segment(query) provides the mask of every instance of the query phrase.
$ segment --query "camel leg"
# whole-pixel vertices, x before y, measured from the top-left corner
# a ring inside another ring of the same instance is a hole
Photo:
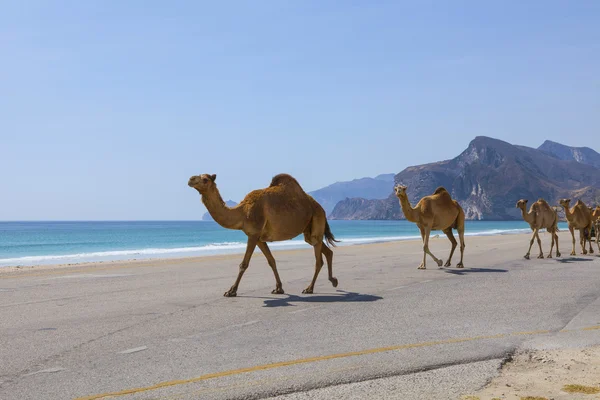
[[[333,287],[337,287],[338,285],[338,279],[333,276],[332,272],[333,252],[330,248],[323,244],[322,248],[322,252],[326,259],[328,268],[328,278],[331,283],[332,283]]]
[[[301,293],[308,294],[312,294],[318,275],[323,265],[322,251],[323,243],[322,242],[322,237],[314,246],[315,259],[316,257],[315,272],[312,280],[309,286]]]
[[[460,249],[461,257],[459,263],[457,264],[457,268],[464,268],[463,259],[465,246],[464,237],[464,226],[460,227],[459,225],[458,231],[460,244]]]
[[[575,256],[576,254],[575,250],[575,246],[576,240],[575,242],[574,228],[570,225],[569,224],[569,229],[572,236],[572,251],[570,254],[571,256]]]
[[[589,242],[589,254],[593,254],[594,252],[592,245],[592,241],[591,234],[592,226],[590,223],[590,225],[588,228],[588,234],[586,237],[586,238]]]
[[[452,227],[451,227],[444,230],[443,231],[451,242],[452,247],[451,248],[450,254],[448,259],[444,266],[446,267],[450,267],[451,265],[451,260],[454,252],[457,245],[457,243],[456,239],[455,239],[452,231]]]
[[[426,269],[426,254],[424,251],[423,256],[423,260],[418,269]],[[424,229],[420,226],[419,225],[420,232],[422,239],[424,245],[425,243],[425,233]]]
[[[537,231],[534,227],[533,232],[530,242],[530,245],[528,250],[525,256],[523,257],[526,259],[530,259],[530,252],[533,245],[534,244]]]
[[[556,257],[561,257],[561,254],[559,250],[559,238],[557,233],[557,229],[553,232],[555,240],[556,246]]]
[[[540,251],[539,256],[538,254],[538,259],[543,259],[544,257],[541,244],[541,240],[539,236],[539,229],[536,229],[536,230],[535,234]]]
[[[597,247],[598,247],[598,251],[600,252],[600,224],[599,222],[596,226],[595,231]]]
[[[429,249],[428,245],[430,234],[430,228],[426,227],[425,230],[425,235],[424,252],[432,257],[433,259],[438,265],[440,268],[444,262],[440,259],[436,258],[433,254]]]
[[[247,248],[242,262],[239,266],[239,272],[236,280],[232,287],[226,292],[224,294],[225,297],[234,297],[237,295],[237,291],[239,284],[246,269],[248,268],[251,257],[254,251],[258,241],[258,237],[252,236],[254,237],[248,237]]]
[[[551,246],[550,251],[547,257],[548,258],[552,258],[552,252],[554,247],[555,239],[555,235],[553,230],[548,230],[551,236]]]
[[[276,263],[274,258],[266,242],[258,241],[257,245],[262,252],[265,256],[274,274],[276,282],[276,288],[270,293],[275,294],[284,294],[284,290],[282,288],[282,284],[276,267]]]
[[[584,229],[579,229],[580,247],[581,245],[582,250],[582,254],[585,255],[587,254],[587,251],[585,247],[586,241],[586,237],[584,231]]]

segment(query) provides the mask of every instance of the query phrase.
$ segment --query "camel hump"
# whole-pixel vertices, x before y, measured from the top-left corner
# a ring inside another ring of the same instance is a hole
[[[438,194],[444,193],[448,193],[448,191],[443,187],[441,186],[439,187],[435,190],[433,194],[435,195]]]
[[[551,208],[549,204],[542,198],[541,198],[539,199],[538,199],[536,203],[540,204],[541,205],[546,208]]]
[[[270,184],[270,187],[277,186],[290,185],[288,184],[296,185],[299,187],[301,187],[297,180],[290,175],[288,174],[278,174],[272,178],[272,180]]]

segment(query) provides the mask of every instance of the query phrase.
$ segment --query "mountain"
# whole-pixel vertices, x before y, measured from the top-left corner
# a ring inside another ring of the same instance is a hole
[[[214,221],[214,220],[210,214],[211,213],[205,212],[202,217],[202,221]],[[239,204],[231,200],[228,200],[224,203],[229,207],[233,207]]]
[[[554,156],[562,160],[570,160],[593,166],[600,169],[600,154],[592,149],[587,147],[571,147],[558,143],[546,140],[538,149]]]
[[[315,191],[308,193],[317,200],[323,207],[329,216],[335,206],[339,201],[349,197],[362,197],[368,199],[385,199],[393,188],[394,182],[394,174],[384,174],[371,178],[367,177],[343,182],[337,182],[333,184]]]
[[[504,220],[521,218],[519,211],[514,205],[521,197],[533,201],[541,197],[556,205],[559,198],[569,197],[587,202],[593,202],[600,198],[600,169],[572,160],[563,160],[542,150],[514,145],[492,138],[480,136],[475,138],[463,152],[453,159],[424,165],[408,167],[394,177],[394,182],[408,186],[409,199],[414,206],[419,199],[434,192],[438,186],[444,186],[462,206],[468,219]],[[382,200],[370,200],[363,198],[348,198],[339,202],[329,217],[333,219],[396,219],[403,218],[398,201],[391,189],[387,198]]]

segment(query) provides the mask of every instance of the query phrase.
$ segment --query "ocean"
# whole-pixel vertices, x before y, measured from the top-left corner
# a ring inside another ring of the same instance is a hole
[[[183,257],[245,252],[246,237],[242,232],[224,229],[214,222],[195,221],[94,221],[65,222],[0,222],[0,267],[90,262],[118,260]],[[332,232],[342,242],[337,245],[347,245],[421,238],[415,224],[405,221],[330,221]],[[466,221],[466,236],[509,234],[530,232],[529,226],[523,221]],[[309,248],[300,236],[290,241],[270,243],[272,250],[287,248]],[[560,230],[567,230],[566,223],[561,223]],[[443,236],[443,232],[437,231],[431,235],[439,234]]]

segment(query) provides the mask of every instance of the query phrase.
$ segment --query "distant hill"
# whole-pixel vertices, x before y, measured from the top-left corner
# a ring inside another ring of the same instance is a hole
[[[324,208],[328,216],[339,201],[349,197],[362,197],[368,199],[385,199],[393,189],[394,179],[394,174],[383,174],[372,178],[367,177],[343,182],[337,182],[321,189],[309,192]]]
[[[514,207],[517,200],[523,198],[533,200],[543,197],[552,204],[557,204],[559,198],[569,197],[591,203],[600,199],[600,169],[574,160],[564,160],[543,150],[514,145],[492,138],[480,136],[475,138],[461,154],[453,159],[434,163],[408,167],[394,177],[394,182],[408,186],[409,199],[414,206],[419,199],[434,192],[438,186],[444,186],[462,206],[468,219],[504,220],[521,218],[520,211]],[[387,198],[378,200],[363,198],[348,198],[339,202],[331,213],[330,219],[398,219],[403,217],[397,198],[393,194],[393,190],[389,189]]]
[[[211,213],[207,212],[203,214],[202,219],[204,221],[214,221],[214,220],[210,214]],[[233,207],[239,204],[231,200],[228,200],[224,203],[229,207]]]
[[[567,160],[576,161],[584,164],[591,165],[597,168],[600,168],[600,154],[592,149],[587,147],[571,147],[558,143],[546,140],[538,149],[550,154],[562,160]]]

